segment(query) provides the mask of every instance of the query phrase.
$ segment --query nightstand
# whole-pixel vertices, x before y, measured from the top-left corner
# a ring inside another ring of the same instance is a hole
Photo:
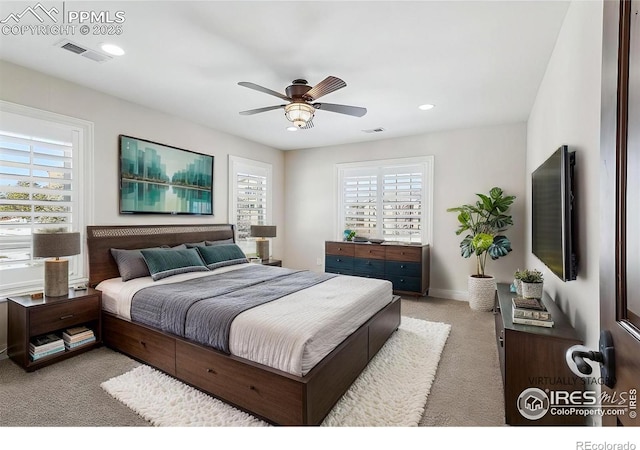
[[[76,291],[70,289],[67,296],[55,297],[45,297],[35,299],[28,295],[8,297],[8,356],[27,371],[31,371],[73,356],[96,347],[101,344],[101,292],[90,288]],[[29,354],[29,344],[34,337],[51,333],[55,333],[61,336],[63,331],[68,328],[83,325],[93,330],[95,337],[95,342],[48,356],[32,361]]]
[[[262,260],[261,264],[264,265],[281,267],[282,265],[282,261],[277,259],[269,259],[265,260]]]

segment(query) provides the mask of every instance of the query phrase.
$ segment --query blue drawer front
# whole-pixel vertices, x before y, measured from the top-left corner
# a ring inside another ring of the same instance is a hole
[[[334,269],[331,273],[338,273],[334,270],[343,271],[350,271],[352,274],[353,272],[354,257],[335,255],[327,255],[325,258],[325,271],[329,272],[329,269]]]
[[[353,269],[355,273],[366,275],[373,275],[377,277],[383,278],[384,276],[385,265],[383,260],[362,259],[356,258],[354,261]]]
[[[421,292],[421,278],[400,276],[387,275],[386,278],[393,283],[393,291]]]
[[[406,262],[386,261],[385,268],[386,274],[391,276],[414,277],[421,277],[421,264],[414,262]]]
[[[345,269],[339,269],[327,267],[326,269],[325,267],[325,273],[333,273],[341,275],[354,275],[353,271]]]

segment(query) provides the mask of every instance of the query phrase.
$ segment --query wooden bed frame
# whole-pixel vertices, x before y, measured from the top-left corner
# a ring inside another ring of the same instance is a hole
[[[108,312],[102,311],[102,328],[103,342],[108,346],[147,364],[271,423],[283,425],[319,425],[335,404],[400,324],[400,300],[396,295],[392,302],[378,312],[321,361],[303,378],[215,350],[186,339],[120,318]],[[110,252],[111,248],[133,249],[193,242],[223,240],[235,237],[233,224],[214,225],[88,226],[87,233],[89,254],[90,286],[94,287],[102,280],[119,277],[118,268]]]

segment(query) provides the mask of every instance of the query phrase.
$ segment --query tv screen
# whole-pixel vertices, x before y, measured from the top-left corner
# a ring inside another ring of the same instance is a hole
[[[573,182],[573,170],[575,162],[575,152],[569,152],[567,145],[558,149],[532,173],[532,251],[547,267],[563,281],[576,280],[577,270],[577,260],[574,243],[575,233]]]
[[[120,135],[119,139],[120,159],[120,213],[169,214],[179,215],[183,214],[206,215],[213,215],[213,156],[194,152],[133,137]]]

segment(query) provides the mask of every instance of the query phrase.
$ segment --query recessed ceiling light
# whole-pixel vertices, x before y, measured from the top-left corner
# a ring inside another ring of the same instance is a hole
[[[286,130],[289,131],[293,132],[298,131],[298,127],[294,126],[289,126],[291,127],[287,127]]]
[[[125,54],[125,51],[120,47],[114,44],[105,43],[101,45],[101,49],[105,52],[111,55],[117,56],[121,56]]]
[[[424,111],[432,109],[436,105],[430,104],[423,104],[418,107],[419,109]]]

